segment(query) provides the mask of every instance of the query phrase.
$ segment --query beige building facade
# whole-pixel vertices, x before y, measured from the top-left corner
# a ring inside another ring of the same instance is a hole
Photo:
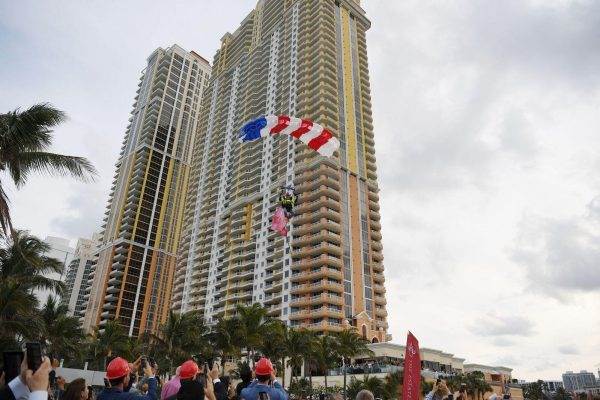
[[[166,49],[159,48],[151,54],[139,82],[132,113],[119,157],[103,225],[103,231],[85,296],[86,311],[82,321],[87,332],[97,325],[101,328],[110,320],[116,320],[123,325],[130,336],[138,336],[146,331],[154,332],[166,318],[169,310],[175,264],[182,228],[184,204],[187,191],[191,159],[203,91],[209,79],[211,68],[208,62],[197,54],[174,45]]]
[[[181,249],[175,276],[172,308],[179,311],[200,310],[208,323],[233,314],[237,304],[259,303],[267,307],[271,316],[278,317],[294,327],[304,327],[321,332],[342,330],[347,322],[353,325],[370,341],[381,342],[387,339],[387,319],[377,177],[375,157],[366,39],[370,23],[357,0],[260,0],[234,33],[226,33],[214,58],[212,78],[206,92],[194,152]],[[256,142],[241,144],[237,139],[241,127],[248,121],[265,114],[290,115],[315,121],[330,130],[341,141],[341,148],[330,160],[287,137],[268,137]],[[293,185],[300,195],[287,238],[269,231],[270,218],[276,208],[280,186]]]

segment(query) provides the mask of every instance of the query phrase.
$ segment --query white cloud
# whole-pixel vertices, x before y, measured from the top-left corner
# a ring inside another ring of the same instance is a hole
[[[561,354],[570,355],[576,355],[580,353],[577,347],[573,345],[562,345],[564,346],[559,346],[559,348],[558,349]]]
[[[486,336],[530,336],[534,334],[534,324],[526,318],[512,315],[498,315],[491,313],[487,315],[476,319],[470,330],[477,335]]]

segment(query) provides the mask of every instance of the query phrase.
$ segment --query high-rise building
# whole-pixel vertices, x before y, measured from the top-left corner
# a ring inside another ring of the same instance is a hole
[[[146,331],[152,331],[166,318],[169,308],[173,274],[180,235],[191,157],[203,89],[208,81],[211,69],[209,63],[199,55],[174,45],[166,49],[159,48],[151,54],[140,79],[134,105],[117,164],[96,262],[90,277],[91,283],[86,293],[87,307],[84,319],[84,328],[88,330],[97,325],[101,327],[108,321],[115,319],[125,326],[129,335],[136,336]]]
[[[274,315],[294,326],[304,326],[317,331],[338,331],[350,322],[371,341],[387,340],[387,321],[378,197],[366,39],[365,34],[371,24],[357,0],[260,0],[233,34],[226,33],[214,58],[212,76],[205,94],[192,165],[190,190],[186,203],[185,225],[173,290],[173,309],[182,311],[200,310],[209,324],[218,317],[232,315],[237,304],[262,303]],[[327,159],[287,136],[265,138],[257,142],[242,144],[237,140],[239,130],[245,122],[264,114],[284,114],[314,120],[339,137],[342,146],[332,159]],[[276,208],[281,185],[294,185],[300,196],[289,234],[284,238],[269,230],[271,216]]]
[[[85,303],[84,298],[90,274],[94,260],[94,256],[99,238],[99,234],[95,233],[91,239],[86,239],[80,238],[75,249],[74,259],[70,262],[66,271],[65,280],[66,289],[61,301],[69,307],[69,315],[82,317],[85,309]]]
[[[50,248],[45,256],[58,260],[63,266],[63,271],[60,273],[53,272],[48,274],[46,277],[59,281],[65,282],[67,268],[73,258],[75,250],[74,248],[70,246],[70,240],[65,238],[52,236],[48,236],[43,240]],[[47,300],[50,295],[57,297],[52,291],[43,289],[36,290],[36,295],[40,304],[43,305]]]
[[[585,391],[586,389],[596,387],[597,383],[594,373],[583,370],[578,373],[574,373],[573,371],[568,371],[562,374],[562,378],[565,390],[571,392],[581,391]]]

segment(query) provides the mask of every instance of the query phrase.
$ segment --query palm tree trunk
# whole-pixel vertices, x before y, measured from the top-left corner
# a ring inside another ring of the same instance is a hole
[[[325,390],[326,392],[328,388],[327,375],[328,371],[329,370],[325,369],[324,374],[324,382]]]
[[[286,385],[286,368],[285,357],[283,357],[282,360],[282,382],[284,389]]]
[[[343,396],[344,400],[348,399],[347,398],[347,376],[345,362],[345,357],[342,357],[343,378]]]
[[[313,396],[313,390],[312,373],[312,369],[310,363],[308,363],[309,384],[310,394],[310,399],[312,400]],[[306,368],[306,365],[305,366]]]

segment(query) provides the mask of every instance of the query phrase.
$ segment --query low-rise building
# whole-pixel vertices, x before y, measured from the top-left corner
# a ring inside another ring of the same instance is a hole
[[[562,378],[565,390],[571,392],[583,392],[587,389],[598,387],[595,375],[591,372],[585,371],[587,370],[583,370],[577,373],[572,371],[568,371],[563,374]]]
[[[513,400],[523,400],[523,391],[519,384],[513,383],[512,372],[511,368],[500,366],[490,366],[479,364],[464,364],[464,372],[467,373],[478,371],[484,374],[484,379],[491,387],[493,392],[499,396],[503,396],[505,394],[509,394]],[[487,393],[484,397],[485,398],[489,397]],[[490,396],[493,393],[489,393]]]

